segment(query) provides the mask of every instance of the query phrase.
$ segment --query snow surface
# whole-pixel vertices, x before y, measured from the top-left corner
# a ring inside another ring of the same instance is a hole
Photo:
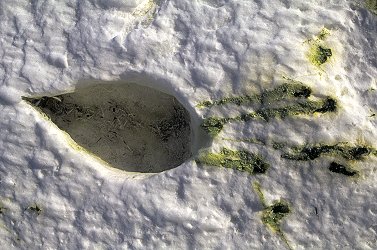
[[[262,204],[252,186],[256,180],[260,182],[268,204],[283,198],[292,205],[292,213],[282,222],[282,229],[291,247],[297,249],[377,249],[377,157],[369,156],[364,161],[352,163],[360,170],[360,179],[349,178],[328,171],[326,166],[332,157],[324,157],[308,162],[293,162],[282,158],[271,146],[226,140],[220,138],[261,138],[268,142],[278,141],[293,145],[346,142],[364,144],[376,147],[377,103],[377,17],[364,7],[364,1],[326,0],[180,0],[140,1],[103,0],[31,1],[1,0],[0,5],[0,110],[0,206],[0,239],[3,249],[263,249],[286,249],[286,245],[279,235],[271,231],[261,221]],[[21,96],[38,96],[72,91],[81,81],[90,80],[137,82],[174,95],[190,111],[196,138],[193,146],[197,149],[208,144],[215,153],[225,146],[234,149],[243,149],[260,154],[272,165],[267,174],[255,176],[227,169],[197,165],[193,157],[177,168],[155,175],[134,175],[107,167],[100,162],[70,146],[65,135],[21,100]],[[337,113],[274,119],[270,122],[253,121],[228,124],[214,141],[202,136],[199,126],[201,120],[211,112],[220,117],[240,112],[231,105],[209,111],[195,107],[201,101],[258,91],[280,85],[285,77],[299,80],[311,87],[316,96],[334,96],[341,107]],[[325,43],[334,51],[329,61],[319,68],[311,64],[307,56],[309,39],[314,39],[324,27],[331,31]]]

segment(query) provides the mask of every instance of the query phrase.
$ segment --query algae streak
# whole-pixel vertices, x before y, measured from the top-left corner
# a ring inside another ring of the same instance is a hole
[[[281,223],[282,221],[291,211],[289,204],[285,201],[283,200],[282,200],[274,202],[271,206],[266,207],[263,211],[262,216],[262,222],[270,228],[273,232],[277,233],[286,244],[289,249],[292,249],[282,230],[281,229]]]
[[[247,151],[235,151],[225,148],[223,148],[218,154],[214,153],[205,153],[200,155],[196,161],[198,164],[202,164],[207,165],[216,166],[233,169],[251,174],[262,174],[266,172],[270,165],[266,162],[260,156]]]
[[[337,109],[337,104],[336,100],[330,97],[328,97],[323,100],[318,101],[304,100],[300,100],[293,104],[281,107],[273,108],[268,108],[263,107],[259,109],[255,112],[249,113],[245,113],[235,117],[221,118],[216,117],[212,117],[205,119],[201,126],[204,130],[212,136],[214,136],[221,132],[225,124],[232,122],[246,122],[255,119],[261,119],[267,122],[275,118],[279,118],[283,119],[290,116],[305,115],[311,115],[315,113],[320,113],[335,112]]]
[[[253,104],[253,103],[266,105],[287,99],[300,98],[305,98],[309,97],[311,93],[311,89],[299,82],[295,82],[293,83],[285,83],[273,89],[264,91],[260,94],[251,95],[235,96],[227,97],[220,99],[212,101],[204,101],[198,104],[197,107],[202,108],[209,108],[213,106],[217,106],[224,105],[230,103],[239,106],[246,104]]]
[[[335,145],[322,145],[306,146],[299,148],[294,149],[295,152],[289,153],[285,153],[280,156],[283,158],[299,161],[304,161],[313,160],[323,155],[336,155],[341,157],[347,160],[361,160],[365,157],[371,154],[374,150],[370,147],[364,146],[353,146],[337,144]]]
[[[287,202],[286,202],[282,200],[276,202],[272,205],[265,208],[263,212],[262,219],[263,223],[265,223],[272,231],[277,232],[281,232],[280,226],[282,219],[286,217],[290,212],[290,208]]]

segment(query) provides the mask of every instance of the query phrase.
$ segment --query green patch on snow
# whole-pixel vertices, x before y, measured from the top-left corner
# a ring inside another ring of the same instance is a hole
[[[262,219],[263,223],[267,225],[272,231],[280,233],[281,231],[280,227],[281,223],[281,222],[291,211],[291,210],[288,203],[283,200],[282,200],[274,202],[271,206],[266,207],[263,211]]]
[[[330,35],[330,31],[328,29],[324,28],[323,28],[319,34],[313,39],[308,40],[308,42],[310,46],[308,56],[310,62],[314,65],[318,67],[327,62],[333,55],[332,49],[325,45],[324,40]]]
[[[206,119],[205,119],[201,126],[206,132],[212,136],[214,136],[221,132],[221,131],[226,123],[230,120],[226,118],[210,117]]]
[[[0,214],[3,214],[5,212],[6,208],[1,204],[0,205]]]
[[[273,141],[272,144],[272,148],[278,150],[280,150],[284,148],[285,146],[285,144],[280,142]]]
[[[254,182],[253,184],[253,188],[254,190],[257,194],[261,203],[262,203],[263,207],[265,208],[267,207],[266,203],[267,204],[263,193],[262,191],[261,184],[258,182]]]
[[[347,176],[354,176],[358,174],[358,172],[348,167],[343,165],[336,162],[331,162],[329,166],[329,170],[332,172],[339,174],[341,174]]]
[[[330,34],[330,32],[327,28],[323,28],[320,32],[317,37],[317,40],[322,41],[326,39]]]
[[[281,154],[281,157],[286,159],[300,161],[308,161],[316,159],[324,155],[328,155],[334,157],[340,157],[347,161],[353,162],[358,161],[364,160],[368,156],[372,155],[377,156],[377,150],[371,146],[361,145],[355,145],[351,146],[347,143],[342,142],[334,145],[323,144],[310,146],[296,147],[292,147],[290,152]],[[359,172],[347,166],[333,161],[330,164],[328,168],[331,172],[351,177],[359,177]]]
[[[214,105],[211,101],[205,101],[198,103],[196,106],[196,107],[201,108],[210,107]]]
[[[347,160],[361,160],[375,151],[373,148],[365,146],[358,145],[354,146],[350,146],[344,143],[340,144],[330,145],[322,145],[306,146],[299,148],[294,148],[292,153],[285,153],[280,156],[283,158],[299,161],[306,161],[313,160],[323,155],[334,155],[339,156]]]
[[[236,96],[228,97],[213,101],[214,102],[209,101],[205,101],[198,104],[199,107],[207,107],[224,105],[230,103],[235,104],[238,106],[242,105],[240,104],[252,103],[258,101],[258,98],[253,96],[247,95],[243,95],[245,96]]]
[[[205,119],[201,126],[204,130],[212,136],[216,136],[223,129],[224,125],[230,122],[245,122],[249,121],[253,119],[261,119],[267,122],[275,118],[279,118],[283,119],[287,117],[301,115],[311,115],[315,113],[320,113],[335,112],[337,109],[337,104],[336,100],[330,97],[327,97],[322,100],[314,101],[304,99],[296,101],[296,103],[288,105],[281,107],[271,108],[267,107],[263,107],[254,112],[242,114],[238,116],[225,118],[212,117]]]
[[[341,142],[334,145],[323,144],[300,146],[301,147],[295,146],[293,147],[281,142],[272,141],[268,143],[263,140],[255,138],[238,138],[234,139],[226,138],[220,138],[223,140],[237,142],[243,142],[273,147],[273,149],[285,152],[280,157],[290,160],[303,161],[308,161],[316,159],[324,155],[328,155],[334,157],[340,157],[347,161],[354,162],[363,160],[369,156],[377,156],[377,150],[371,146],[359,145],[350,146],[348,142]],[[359,177],[359,172],[348,166],[335,162],[331,162],[328,169],[332,172],[352,177]],[[253,185],[255,191],[259,194],[261,194],[260,189],[260,185],[257,183]],[[286,153],[287,150],[291,152]]]
[[[313,45],[310,50],[310,52],[309,56],[310,60],[315,66],[319,66],[327,62],[328,60],[332,55],[332,50],[321,45]]]
[[[365,4],[366,8],[374,14],[377,15],[377,0],[366,0]]]
[[[32,205],[27,208],[28,210],[33,212],[37,214],[38,215],[40,215],[42,213],[42,209],[39,205],[35,204],[33,205]]]
[[[277,233],[287,246],[289,250],[293,248],[290,245],[281,228],[281,222],[291,211],[290,205],[285,200],[275,201],[271,206],[267,206],[267,205],[261,186],[259,182],[253,182],[253,190],[257,193],[258,197],[263,206],[262,217],[262,222],[275,233]]]
[[[278,101],[289,99],[303,98],[307,98],[311,95],[312,91],[310,88],[298,82],[293,82],[295,83],[285,83],[271,90],[267,90],[262,93],[260,97],[260,100],[263,105],[269,105],[274,103]]]
[[[301,97],[305,98],[309,97],[311,93],[311,89],[301,83],[297,82],[291,83],[285,83],[275,88],[270,90],[266,90],[258,95],[250,95],[236,96],[228,97],[213,101],[204,101],[198,104],[197,107],[202,108],[206,107],[208,108],[214,106],[224,105],[229,103],[234,104],[238,106],[245,104],[256,103],[266,105],[287,99],[299,98]]]
[[[132,14],[135,16],[144,16],[150,12],[154,7],[156,3],[155,2],[157,1],[152,0],[149,0],[145,1],[136,8]]]
[[[311,115],[315,113],[320,113],[335,112],[337,109],[337,102],[333,97],[318,98],[315,100],[310,100],[309,97],[311,96],[312,90],[300,82],[286,78],[287,82],[272,89],[267,89],[258,95],[249,95],[229,97],[213,101],[205,101],[198,104],[197,107],[205,107],[209,108],[213,106],[222,105],[229,103],[235,104],[239,106],[241,105],[253,103],[257,105],[254,112],[240,114],[239,116],[231,117],[210,117],[205,119],[201,125],[204,130],[212,136],[216,136],[223,128],[225,124],[232,122],[246,122],[255,119],[261,119],[267,121],[267,122],[275,118],[281,118],[283,119],[290,116],[303,115]]]
[[[286,244],[288,248],[288,249],[292,249],[286,237],[281,228],[281,223],[284,218],[291,212],[291,209],[288,203],[289,202],[283,201],[285,200],[281,200],[273,203],[271,206],[265,207],[262,214],[262,222],[270,228],[273,232],[277,233]]]
[[[261,156],[252,153],[247,151],[234,151],[229,149],[223,148],[218,154],[214,153],[203,153],[197,158],[196,163],[206,165],[216,166],[233,169],[251,174],[261,174],[265,173],[270,166],[268,163],[263,160]]]
[[[143,2],[138,6],[137,6],[132,15],[136,17],[142,17],[141,25],[145,28],[149,26],[153,21],[157,15],[158,9],[161,3],[161,0],[147,0]]]
[[[323,100],[315,101],[308,100],[302,101],[298,101],[294,104],[283,107],[275,108],[262,108],[255,113],[257,117],[260,117],[267,121],[273,118],[284,118],[290,116],[294,116],[303,114],[310,115],[316,113],[320,113],[335,112],[337,108],[337,104],[336,100],[330,97],[328,97]]]
[[[214,137],[215,136],[219,133],[220,133],[224,126],[224,125],[230,120],[226,118],[210,117],[206,119],[205,119],[201,125],[202,128],[210,135]]]

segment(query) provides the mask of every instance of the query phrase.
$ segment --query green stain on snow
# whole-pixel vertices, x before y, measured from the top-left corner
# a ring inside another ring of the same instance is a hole
[[[331,162],[329,166],[329,170],[332,172],[340,174],[347,176],[354,176],[358,174],[358,172],[348,167],[341,164],[335,162]]]
[[[242,104],[257,102],[258,100],[256,97],[248,95],[243,95],[245,96],[234,96],[228,97],[213,101],[214,102],[208,101],[204,101],[198,104],[197,107],[201,108],[208,107],[224,105],[230,103],[235,104],[239,106]]]
[[[263,211],[262,216],[262,222],[270,228],[273,232],[277,233],[286,244],[288,248],[289,249],[293,249],[290,245],[282,230],[281,229],[281,223],[282,221],[291,211],[289,204],[285,201],[283,200],[282,200],[274,202],[271,206],[266,207]]]
[[[275,88],[270,90],[266,90],[260,94],[254,95],[233,96],[224,98],[218,100],[210,101],[204,101],[198,104],[197,107],[201,108],[224,105],[229,103],[234,104],[238,106],[246,104],[250,104],[254,103],[266,105],[287,99],[294,98],[298,98],[302,97],[305,98],[309,97],[311,93],[311,89],[300,83],[297,82],[293,83],[285,83]]]
[[[0,203],[0,214],[3,214],[5,212],[6,208]]]
[[[315,66],[319,66],[323,64],[328,61],[328,60],[332,55],[332,50],[321,45],[313,45],[310,51],[310,60]]]
[[[373,148],[365,146],[355,146],[341,145],[338,144],[334,145],[324,145],[306,146],[299,148],[295,148],[292,153],[285,153],[280,156],[283,158],[299,161],[304,161],[313,160],[323,155],[336,155],[341,157],[347,160],[361,160],[375,151]]]
[[[366,8],[374,14],[377,15],[377,0],[366,0],[365,4]]]
[[[293,147],[289,153],[284,153],[280,156],[286,159],[300,161],[308,161],[316,159],[324,155],[329,155],[333,157],[340,157],[347,161],[351,161],[351,162],[364,160],[368,156],[372,155],[377,156],[377,152],[375,148],[368,146],[363,145],[359,145],[351,146],[346,143],[339,143],[334,145],[319,145],[299,147]],[[345,165],[335,162],[331,162],[328,168],[331,172],[344,175],[350,177],[359,177],[359,172]]]
[[[221,132],[221,131],[226,123],[230,121],[229,120],[228,118],[208,117],[210,118],[205,119],[201,126],[206,132],[212,136],[214,136]]]
[[[270,206],[266,207],[263,211],[262,218],[262,222],[268,226],[272,231],[276,232],[281,233],[281,229],[280,228],[281,222],[291,211],[289,205],[286,201],[282,200],[275,202]]]
[[[263,120],[267,122],[275,118],[279,118],[283,119],[287,117],[301,115],[311,115],[315,113],[320,113],[335,112],[337,108],[337,104],[336,100],[330,97],[327,97],[323,100],[316,101],[306,100],[299,100],[295,103],[290,105],[275,108],[263,107],[254,112],[249,113],[245,113],[235,117],[221,118],[216,117],[212,117],[205,119],[201,126],[204,130],[212,136],[214,136],[221,132],[225,124],[232,122],[246,122],[255,119],[259,119]]]
[[[30,206],[27,208],[28,210],[33,212],[37,214],[38,215],[40,215],[42,211],[42,208],[36,204],[35,204],[31,206]]]
[[[320,31],[320,32],[317,37],[317,40],[323,41],[324,40],[330,35],[330,31],[328,29],[324,28]]]
[[[285,144],[280,142],[277,142],[273,141],[272,144],[273,149],[278,150],[280,150],[284,148],[285,146]]]
[[[233,169],[251,174],[261,174],[265,173],[270,166],[268,163],[263,160],[261,156],[252,153],[247,151],[235,151],[225,148],[224,148],[218,153],[204,153],[200,155],[196,161],[198,164],[202,164],[207,165],[216,166]]]
[[[201,125],[204,130],[212,136],[216,136],[223,128],[225,124],[232,122],[246,122],[255,119],[260,119],[267,122],[275,118],[281,118],[283,119],[290,116],[303,115],[311,115],[315,113],[320,113],[335,112],[337,109],[337,102],[334,98],[328,97],[315,100],[308,100],[313,90],[299,82],[288,79],[290,81],[274,88],[265,90],[260,94],[251,96],[249,95],[229,97],[212,101],[205,101],[198,104],[197,107],[205,107],[209,108],[213,106],[222,105],[229,103],[240,105],[252,103],[256,105],[255,112],[244,113],[234,117],[210,117],[205,119]]]
[[[377,150],[371,146],[359,145],[350,146],[348,142],[340,142],[333,145],[323,144],[300,146],[289,146],[283,142],[272,141],[268,143],[264,140],[253,138],[238,138],[234,139],[224,138],[220,138],[223,140],[237,142],[244,142],[266,146],[283,152],[281,157],[289,160],[302,161],[309,161],[314,160],[322,156],[327,155],[336,158],[343,158],[343,161],[354,163],[356,161],[361,161],[370,156],[377,156]],[[328,168],[331,172],[350,177],[359,177],[359,172],[351,167],[343,164],[332,161]],[[258,183],[259,187],[253,185],[255,191],[259,194],[260,186]]]
[[[314,40],[310,40],[308,41],[310,45],[309,54],[308,53],[309,60],[312,64],[318,67],[327,62],[333,55],[332,49],[328,47],[324,44],[324,40],[330,35],[330,31],[328,29],[324,28],[323,28],[319,34],[318,34]]]
[[[261,219],[264,224],[275,233],[277,233],[287,246],[289,250],[293,248],[290,245],[281,228],[281,222],[291,211],[290,205],[284,200],[275,201],[272,205],[268,206],[267,205],[261,186],[259,182],[254,182],[252,186],[254,190],[257,194],[261,203],[262,203],[264,210],[263,208]]]
[[[285,83],[271,90],[267,90],[263,92],[260,96],[260,102],[264,105],[269,105],[286,99],[299,98],[307,98],[311,95],[312,91],[310,88],[298,82],[293,82],[295,83]]]
[[[279,108],[262,108],[256,112],[256,116],[260,117],[269,122],[269,119],[278,117],[283,118],[290,116],[294,116],[302,114],[306,114],[308,115],[316,113],[323,113],[332,112],[336,111],[336,102],[332,97],[328,97],[323,100],[317,101],[312,101],[308,100],[302,101],[298,101],[294,104]]]
[[[265,208],[267,207],[266,203],[267,204],[263,193],[262,191],[261,184],[258,182],[254,182],[253,184],[253,188],[254,190],[257,194],[261,203],[262,203],[263,207]]]

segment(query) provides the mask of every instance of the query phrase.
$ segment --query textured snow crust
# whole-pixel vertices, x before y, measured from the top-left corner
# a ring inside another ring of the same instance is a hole
[[[360,172],[360,178],[350,178],[328,171],[327,167],[333,156],[327,156],[311,161],[291,161],[281,158],[281,154],[271,146],[274,140],[291,146],[322,143],[333,144],[344,142],[377,147],[376,117],[377,105],[377,17],[365,8],[363,1],[325,0],[200,0],[124,1],[112,0],[22,1],[0,1],[0,129],[0,241],[5,249],[286,249],[286,245],[279,235],[271,231],[261,222],[262,204],[251,184],[259,180],[268,205],[281,198],[291,203],[292,211],[282,223],[282,231],[293,249],[375,249],[377,245],[377,162],[374,156],[352,163]],[[193,157],[177,168],[155,175],[131,174],[108,167],[70,145],[65,134],[21,100],[21,96],[52,95],[72,91],[77,86],[91,80],[132,82],[155,88],[175,96],[191,114],[196,150],[206,144],[215,153],[223,147],[247,150],[262,155],[272,166],[265,175],[254,176],[228,169],[197,165]],[[211,109],[200,109],[196,105],[202,101],[257,92],[283,84],[285,77],[300,81],[311,88],[316,97],[331,96],[337,99],[340,108],[334,113],[307,115],[262,121],[229,123],[212,142],[199,127],[202,118],[210,116],[233,116],[248,108],[229,104]],[[325,42],[334,52],[329,61],[319,67],[313,65],[308,58],[309,39],[314,39],[324,27],[331,32]],[[265,141],[265,145],[232,140],[241,138],[254,138]]]

